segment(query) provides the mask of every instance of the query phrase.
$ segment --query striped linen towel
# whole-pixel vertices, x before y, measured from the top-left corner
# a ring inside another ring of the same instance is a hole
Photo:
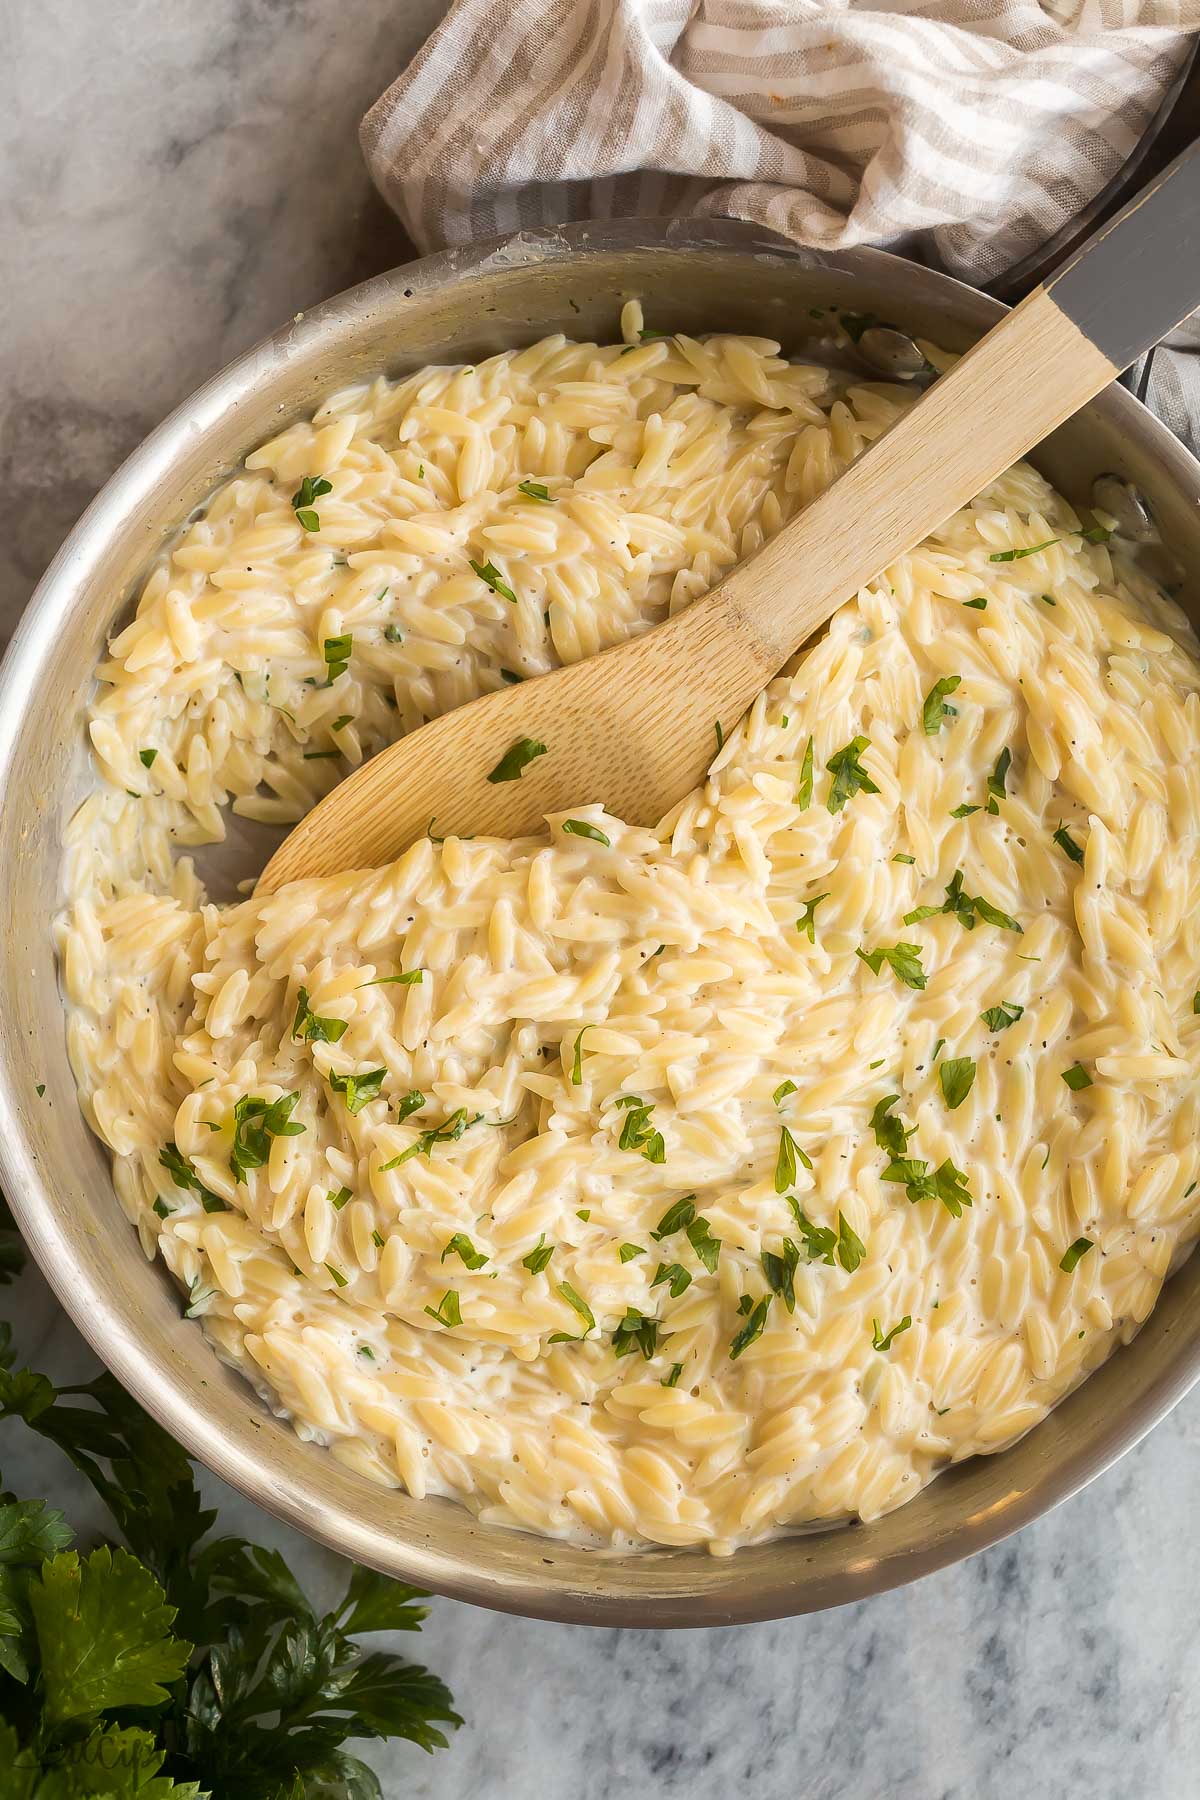
[[[362,144],[374,180],[422,250],[587,217],[694,214],[743,218],[815,247],[881,244],[983,285],[1048,240],[1109,182],[1136,147],[1200,31],[1200,0],[894,0],[887,6],[852,0],[457,0],[443,23],[362,122]],[[1156,354],[1144,379],[1146,397],[1178,434],[1200,447],[1200,335],[1191,324]]]

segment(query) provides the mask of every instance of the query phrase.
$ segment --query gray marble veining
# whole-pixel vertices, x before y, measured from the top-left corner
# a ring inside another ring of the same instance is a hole
[[[1193,1800],[1200,1792],[1200,1560],[1193,1549],[1200,1478],[1200,1394],[1104,1479],[1011,1542],[910,1588],[840,1612],[757,1627],[664,1634],[551,1626],[435,1601],[418,1651],[451,1685],[467,1723],[448,1752],[431,1759],[404,1745],[373,1751],[387,1795],[423,1800],[523,1800],[540,1793],[604,1800],[621,1791],[655,1800],[793,1800],[1064,1800]],[[86,501],[138,439],[194,386],[284,317],[406,255],[401,229],[372,194],[357,152],[357,118],[444,10],[432,0],[0,0],[6,51],[0,74],[0,506],[0,626],[11,629],[41,570]],[[82,1528],[100,1522],[85,1486],[51,1449],[10,1424],[0,1440],[5,1483],[26,1494],[50,1494]],[[89,1366],[85,1350],[34,1272],[0,1297],[31,1360],[58,1371]],[[209,1479],[226,1524],[285,1547],[295,1570],[322,1597],[338,1586],[338,1562]]]

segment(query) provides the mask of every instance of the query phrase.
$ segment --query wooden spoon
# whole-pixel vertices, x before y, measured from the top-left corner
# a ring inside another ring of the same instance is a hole
[[[790,655],[849,597],[937,527],[1089,400],[1200,302],[1200,156],[1193,145],[1061,270],[998,324],[822,495],[699,601],[654,629],[593,657],[463,705],[389,746],[339,785],[299,823],[270,860],[257,886],[264,893],[294,879],[381,864],[397,855],[436,818],[438,833],[518,835],[541,829],[545,815],[596,800],[625,821],[651,826],[702,777],[717,748],[718,724],[728,730]],[[514,779],[495,779],[503,758],[520,765],[526,740],[546,748]]]

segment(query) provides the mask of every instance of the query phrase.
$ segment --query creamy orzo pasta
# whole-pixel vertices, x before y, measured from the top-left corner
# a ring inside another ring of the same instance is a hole
[[[828,483],[907,402],[892,386],[840,384],[758,338],[645,338],[631,305],[622,348],[549,339],[514,353],[347,390],[252,454],[162,558],[102,666],[90,723],[96,786],[68,827],[61,943],[72,1057],[87,1118],[112,1151],[117,1192],[148,1254],[161,1254],[214,1343],[303,1434],[378,1481],[459,1497],[485,1519],[594,1543],[733,1545],[802,1523],[885,1513],[951,1461],[1010,1443],[1139,1327],[1200,1219],[1200,674],[1183,618],[1028,466],[1020,465],[840,611],[819,643],[769,686],[716,755],[707,780],[655,830],[630,828],[588,800],[523,841],[423,837],[392,866],[210,905],[185,852],[223,838],[229,813],[286,823],[398,733],[483,691],[594,652],[686,605]]]

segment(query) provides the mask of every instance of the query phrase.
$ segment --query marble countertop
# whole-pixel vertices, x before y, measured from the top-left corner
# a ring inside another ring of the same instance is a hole
[[[1009,1542],[910,1588],[837,1612],[761,1626],[667,1634],[545,1625],[435,1600],[418,1652],[448,1682],[467,1721],[448,1751],[430,1759],[406,1744],[369,1751],[390,1800],[521,1800],[537,1790],[603,1800],[620,1790],[653,1800],[718,1800],[737,1792],[763,1800],[1008,1800],[1012,1797],[1189,1800],[1200,1792],[1200,1561],[1194,1550],[1200,1455],[1200,1391],[1108,1475]],[[0,125],[6,180],[0,191],[0,486],[8,526],[0,538],[0,628],[9,633],[45,564],[88,499],[147,430],[204,378],[288,315],[408,255],[402,231],[371,190],[356,148],[356,121],[443,11],[442,0],[107,0],[29,0],[8,11]],[[87,1353],[34,1270],[0,1296],[26,1357],[52,1371],[87,1367]],[[100,1522],[88,1492],[51,1448],[6,1425],[2,1448],[5,1485],[27,1495],[48,1495],[82,1527]],[[209,1479],[227,1525],[284,1547],[294,1568],[318,1594],[333,1591],[338,1561]]]

